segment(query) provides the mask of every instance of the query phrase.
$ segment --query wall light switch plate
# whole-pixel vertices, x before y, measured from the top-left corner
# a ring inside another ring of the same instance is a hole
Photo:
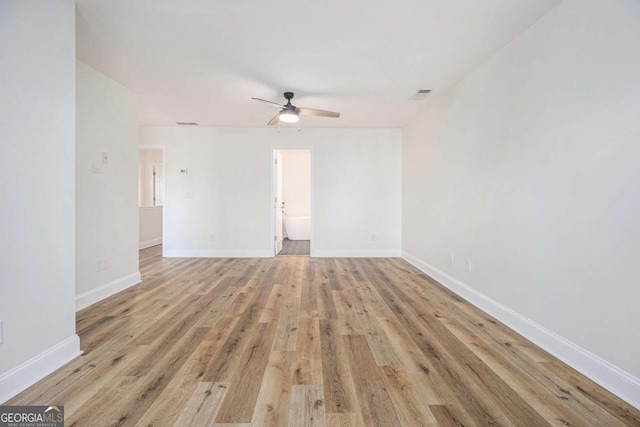
[[[109,163],[109,153],[107,152],[102,152],[102,163],[106,165],[107,164]]]

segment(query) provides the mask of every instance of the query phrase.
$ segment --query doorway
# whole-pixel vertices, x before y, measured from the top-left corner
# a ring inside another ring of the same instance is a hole
[[[139,222],[139,249],[143,249],[163,244],[164,226],[165,185],[164,168],[165,161],[164,146],[140,145],[139,150],[138,190]]]
[[[311,149],[277,149],[273,151],[273,156],[274,222],[274,255],[310,256],[312,239],[312,208]]]

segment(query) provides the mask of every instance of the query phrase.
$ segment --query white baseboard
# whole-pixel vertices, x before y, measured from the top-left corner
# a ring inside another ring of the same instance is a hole
[[[169,258],[268,258],[274,256],[270,250],[165,250],[162,256]]]
[[[640,379],[635,377],[551,331],[494,300],[462,282],[454,278],[412,255],[403,251],[402,258],[469,302],[500,321],[507,326],[592,380],[638,409],[640,409]]]
[[[80,347],[80,341],[78,335],[75,334],[58,344],[52,347],[13,369],[0,376],[0,404],[2,404],[42,379],[67,363],[82,354]]]
[[[392,250],[394,249],[386,250],[332,250],[316,249],[311,252],[311,257],[344,258],[378,258],[382,257],[386,258],[395,257],[399,257],[401,254],[400,250]]]
[[[140,271],[125,276],[106,284],[82,293],[76,296],[76,311],[81,310],[104,299],[141,282]]]
[[[162,237],[157,238],[141,242],[139,242],[139,248],[140,250],[155,246],[161,244],[162,244]]]
[[[271,250],[165,250],[163,256],[169,258],[175,257],[182,258],[268,258],[273,256]],[[399,257],[402,253],[398,250],[311,250],[311,257],[357,258],[368,257]]]

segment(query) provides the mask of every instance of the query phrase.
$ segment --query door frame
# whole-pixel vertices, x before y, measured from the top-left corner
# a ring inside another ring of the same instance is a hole
[[[167,248],[166,250],[167,231],[166,226],[167,198],[167,172],[167,164],[166,149],[165,145],[161,144],[138,144],[138,153],[142,150],[162,150],[163,179],[165,192],[164,197],[162,208],[162,256],[165,257]],[[139,157],[138,159],[138,165],[139,163]]]
[[[158,167],[162,168],[162,180],[164,185],[164,170],[165,168],[164,163],[153,163],[148,166],[150,166],[150,170],[148,174],[151,178],[151,180],[154,180],[154,176],[155,168]],[[155,181],[153,181],[152,184],[152,201],[153,205],[152,206],[156,207],[155,203],[155,199],[154,201],[156,195],[155,190],[156,190],[155,185]],[[164,200],[165,198],[163,193],[163,195],[163,203],[164,205]]]
[[[274,172],[273,176],[274,184],[274,209],[273,207],[274,215],[274,246],[275,244],[274,256],[278,256],[281,251],[282,251],[284,242],[284,230],[283,219],[284,215],[282,207],[283,199],[282,201],[284,177],[283,176],[282,151],[278,150],[274,150]],[[280,220],[280,224],[278,224],[278,220]]]
[[[275,180],[276,169],[274,163],[274,158],[277,151],[291,151],[298,150],[309,151],[310,155],[310,205],[311,210],[310,231],[310,256],[315,257],[315,166],[315,157],[314,148],[310,146],[298,146],[294,145],[290,146],[285,145],[283,146],[271,146],[269,153],[270,175],[270,186],[271,188],[268,206],[270,214],[270,249],[271,257],[275,257],[276,244],[274,238],[276,232],[274,200],[276,196],[276,189],[274,184]]]

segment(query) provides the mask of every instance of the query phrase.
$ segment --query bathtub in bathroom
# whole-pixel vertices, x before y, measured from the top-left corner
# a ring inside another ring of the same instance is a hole
[[[289,240],[310,240],[310,216],[297,216],[295,217],[284,214],[283,218],[285,233]]]

